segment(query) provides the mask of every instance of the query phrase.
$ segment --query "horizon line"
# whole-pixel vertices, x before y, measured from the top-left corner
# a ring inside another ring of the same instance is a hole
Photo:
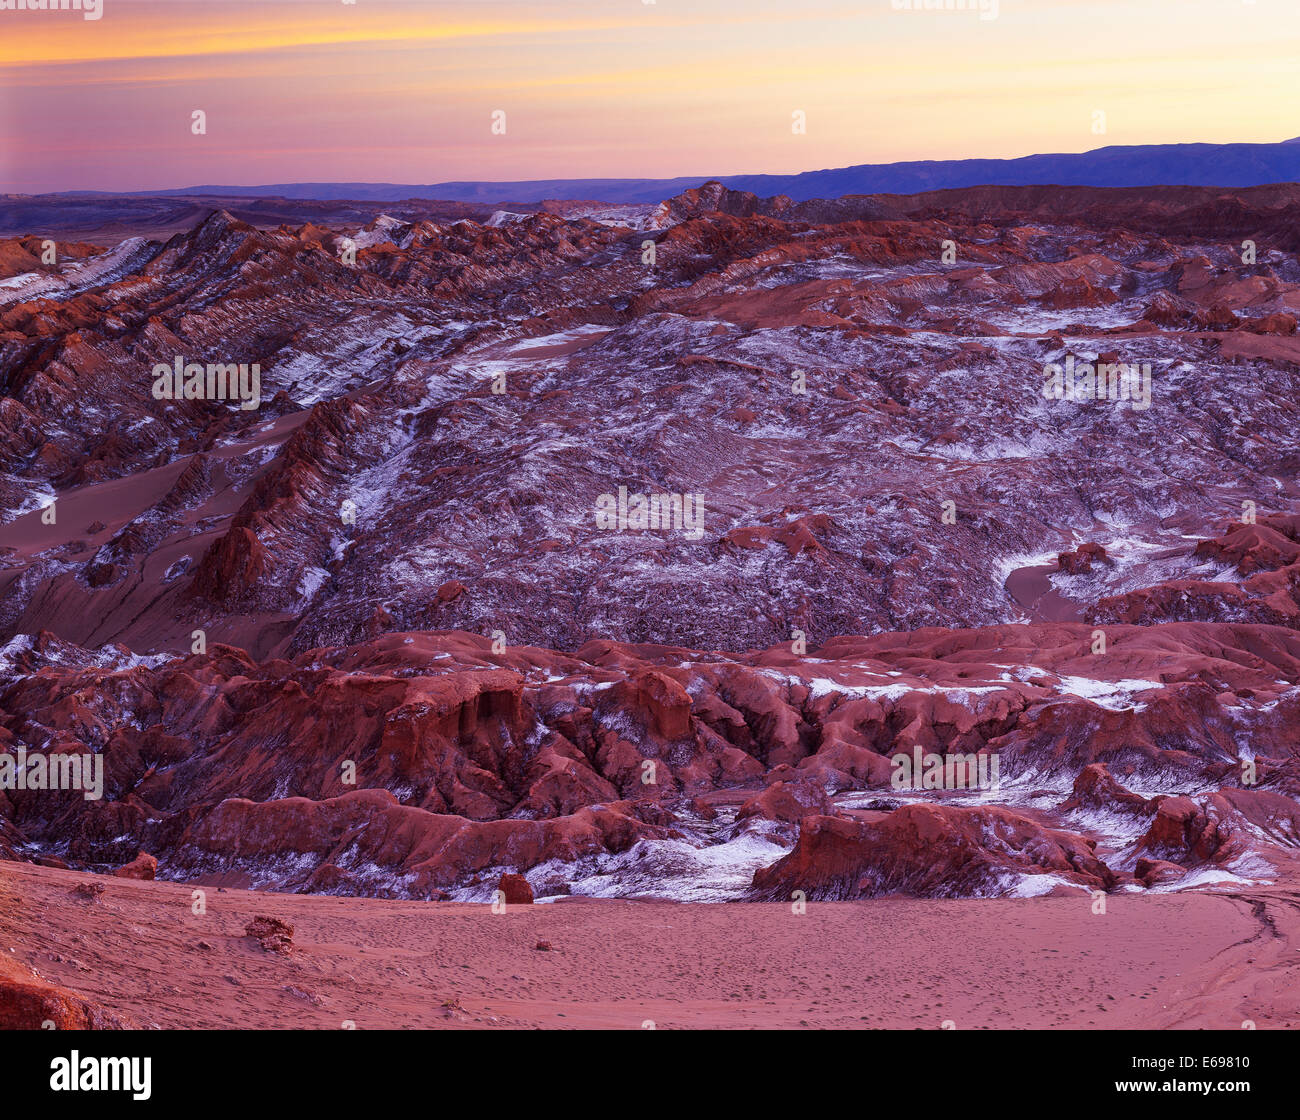
[[[3,191],[4,196],[31,197],[80,194],[117,195],[154,195],[158,193],[212,191],[223,189],[249,190],[266,187],[354,186],[371,188],[394,187],[413,187],[422,189],[476,185],[485,187],[580,182],[619,184],[669,182],[688,180],[704,183],[735,178],[759,178],[790,179],[802,176],[864,168],[884,168],[934,164],[989,163],[1012,163],[1027,159],[1084,156],[1110,149],[1217,147],[1270,147],[1300,143],[1299,135],[1276,141],[1192,141],[1136,144],[1110,144],[1078,151],[1034,152],[1012,157],[981,156],[940,159],[934,158],[848,164],[835,167],[810,168],[795,172],[742,171],[708,175],[685,174],[662,176],[590,175],[563,177],[499,179],[453,179],[422,183],[341,179],[284,180],[274,183],[201,183],[179,186],[116,190],[93,187],[75,187],[44,191]],[[924,193],[920,192],[882,192],[887,193]],[[1088,184],[1053,184],[1063,186]]]

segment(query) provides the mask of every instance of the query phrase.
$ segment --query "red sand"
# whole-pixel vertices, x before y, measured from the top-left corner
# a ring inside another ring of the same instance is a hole
[[[492,1027],[660,1028],[687,1027],[939,1028],[948,1019],[959,1029],[1072,1028],[1239,1028],[1248,1019],[1262,1029],[1300,1026],[1300,910],[1294,894],[1278,890],[1109,896],[1106,915],[1093,915],[1088,896],[952,901],[897,899],[810,905],[802,917],[783,904],[698,905],[584,901],[510,908],[501,915],[484,906],[279,895],[208,888],[206,917],[192,914],[189,885],[128,881],[9,863],[0,865],[0,951],[143,1026],[205,1028],[337,1028]],[[286,957],[264,951],[243,934],[248,920],[263,913],[294,925],[294,951]],[[94,878],[107,888],[94,902],[71,893],[75,884]]]

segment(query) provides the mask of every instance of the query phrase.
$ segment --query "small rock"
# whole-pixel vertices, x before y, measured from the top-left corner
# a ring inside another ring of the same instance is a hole
[[[269,916],[256,916],[246,926],[245,935],[256,940],[265,951],[288,955],[292,950],[293,926]]]
[[[141,849],[134,860],[129,863],[116,869],[111,873],[116,877],[146,881],[154,880],[158,863],[157,858]]]
[[[506,873],[502,875],[498,887],[503,894],[506,905],[523,904],[531,904],[535,901],[532,889],[527,879],[523,875]]]
[[[1058,570],[1067,574],[1085,574],[1091,571],[1094,561],[1109,565],[1114,564],[1103,546],[1089,542],[1080,545],[1077,551],[1058,553]]]
[[[438,603],[446,603],[454,601],[466,591],[466,586],[458,580],[451,580],[440,585],[436,592],[436,599]]]

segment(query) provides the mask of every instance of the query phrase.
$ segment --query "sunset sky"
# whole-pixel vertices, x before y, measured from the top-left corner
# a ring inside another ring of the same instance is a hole
[[[1300,3],[1288,0],[1001,0],[996,20],[973,12],[895,11],[890,0],[362,0],[103,0],[103,18],[90,22],[77,12],[0,11],[0,191],[117,190],[308,181],[395,182],[784,173],[861,163],[1081,151],[1109,144],[1283,140],[1300,133]],[[207,135],[190,133],[195,108],[207,114]],[[807,113],[807,134],[791,133],[793,111]],[[506,135],[491,134],[491,114],[506,112]],[[1106,112],[1106,134],[1092,133],[1093,111]]]

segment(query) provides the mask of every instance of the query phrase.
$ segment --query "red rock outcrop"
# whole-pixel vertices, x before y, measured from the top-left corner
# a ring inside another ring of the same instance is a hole
[[[787,901],[798,891],[807,899],[836,900],[900,893],[932,897],[989,896],[1012,892],[1024,876],[1054,875],[1061,882],[1104,891],[1114,883],[1115,875],[1098,859],[1091,845],[1073,834],[1047,829],[1004,808],[980,809],[915,804],[902,807],[871,823],[832,817],[806,818],[792,853],[754,875],[753,898]]]
[[[701,797],[742,790],[732,822],[787,844],[810,817],[841,818],[840,798],[861,790],[893,795],[896,757],[997,761],[1002,778],[1072,779],[1074,790],[1049,819],[1006,807],[1013,819],[979,819],[980,830],[1009,828],[1023,848],[1040,830],[1082,870],[1088,831],[1070,815],[1088,809],[1150,817],[1163,802],[1129,792],[1122,781],[1212,783],[1234,807],[1235,855],[1267,843],[1268,826],[1247,816],[1261,792],[1243,790],[1243,744],[1249,743],[1257,783],[1273,783],[1281,805],[1300,702],[1300,636],[1292,629],[1203,624],[1111,628],[1105,657],[1094,654],[1089,626],[1058,624],[970,631],[927,630],[835,640],[800,655],[783,646],[743,655],[597,642],[572,655],[526,647],[497,650],[490,640],[469,634],[388,634],[363,645],[259,662],[230,647],[146,665],[127,654],[88,653],[47,636],[11,653],[13,671],[0,682],[0,740],[8,747],[56,740],[62,753],[94,752],[104,763],[103,799],[86,799],[80,790],[7,790],[0,804],[12,855],[35,859],[47,846],[78,868],[109,870],[138,856],[129,874],[148,874],[152,852],[169,879],[222,870],[280,889],[434,899],[549,864],[618,857],[641,845],[719,843],[717,814]],[[998,871],[1015,871],[986,855],[943,866],[959,891]],[[1169,807],[1146,845],[1152,858],[1188,860],[1166,827]],[[938,889],[890,856],[881,882]],[[964,808],[941,805],[969,852],[978,838]]]
[[[116,869],[112,873],[115,877],[147,881],[155,879],[158,863],[157,858],[142,850],[130,863]]]
[[[0,956],[0,1030],[109,1030],[138,1029],[130,1019],[78,994],[40,978],[11,959],[7,953]]]
[[[1108,564],[1112,563],[1104,548],[1096,543],[1084,543],[1074,550],[1060,553],[1057,560],[1059,570],[1067,574],[1084,574],[1090,572],[1094,563]]]
[[[533,904],[534,899],[533,891],[527,879],[521,875],[509,873],[502,875],[497,888],[507,905]]]

